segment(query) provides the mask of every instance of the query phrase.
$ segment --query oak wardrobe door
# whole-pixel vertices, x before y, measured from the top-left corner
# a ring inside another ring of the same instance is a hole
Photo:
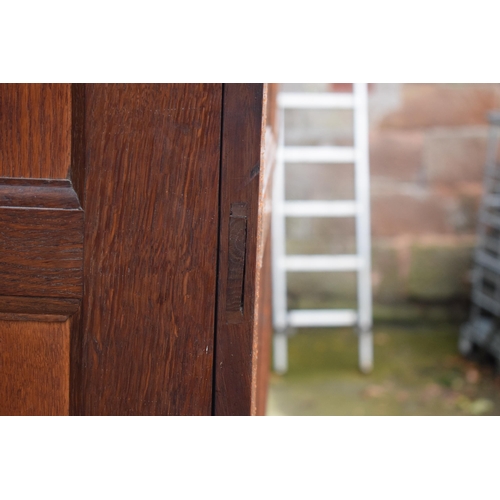
[[[272,168],[273,134],[267,119],[270,109],[266,84],[1,84],[0,89],[0,414],[11,415],[252,415],[264,413],[268,366],[270,325],[269,240],[270,172]]]

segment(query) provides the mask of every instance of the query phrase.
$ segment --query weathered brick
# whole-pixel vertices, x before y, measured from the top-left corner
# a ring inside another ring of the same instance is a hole
[[[328,84],[329,90],[330,90],[334,92],[352,92],[353,88],[353,84],[351,83],[330,83]],[[368,83],[368,91],[371,92],[376,84],[370,83]]]
[[[356,272],[326,272],[320,273],[292,272],[287,275],[288,304],[289,308],[293,309],[298,308],[333,308],[356,307]]]
[[[448,200],[430,193],[402,193],[372,196],[371,205],[371,211],[372,233],[373,237],[389,237],[407,234],[418,235],[431,233],[444,234],[453,232],[453,226],[450,221],[447,205]]]
[[[353,115],[352,110],[298,109],[290,109],[285,111],[285,145],[327,145],[350,146],[353,144]]]
[[[478,182],[458,182],[454,184],[438,184],[434,186],[432,190],[434,194],[443,198],[446,202],[449,220],[455,233],[460,234],[476,234],[478,214],[479,207],[482,197],[482,183]]]
[[[416,244],[411,248],[411,267],[408,282],[408,294],[410,298],[427,301],[443,301],[469,297],[470,292],[469,283],[470,271],[472,263],[473,240],[462,240],[458,239],[442,242],[432,242]]]
[[[418,131],[373,131],[370,135],[370,168],[372,176],[382,176],[404,181],[415,181],[419,179],[421,175],[423,140],[423,133]]]
[[[487,123],[487,112],[496,107],[500,86],[496,84],[405,84],[403,88],[403,104],[401,109],[390,114],[381,120],[380,126],[384,128],[418,128],[440,126],[453,126],[483,124]]]
[[[330,89],[335,92],[352,92],[353,87],[353,83],[330,83],[329,86]]]
[[[435,129],[428,132],[425,137],[423,152],[423,161],[425,176],[430,183],[453,183],[467,181],[481,182],[483,178],[488,131],[487,127],[467,127],[452,129]]]
[[[382,303],[400,302],[404,297],[404,282],[399,263],[398,254],[398,249],[393,246],[386,244],[374,242],[372,249],[372,278],[373,298],[375,302]]]
[[[351,217],[346,218],[288,218],[286,223],[287,243],[287,253],[292,254],[332,254],[355,253],[356,249],[355,242],[355,220]]]
[[[354,170],[352,164],[337,164],[333,165],[323,164],[288,164],[286,167],[286,198],[293,200],[315,200],[354,199]]]

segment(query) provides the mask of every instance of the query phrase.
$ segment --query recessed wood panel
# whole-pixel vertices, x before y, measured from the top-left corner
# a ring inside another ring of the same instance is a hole
[[[51,323],[39,323],[31,321],[0,321],[0,415],[67,415],[69,411],[69,322]]]
[[[0,84],[0,177],[45,178],[62,179],[67,178],[71,162],[71,84]]]
[[[74,413],[100,415],[208,415],[211,411],[212,369],[217,256],[219,161],[222,86],[217,84],[102,85],[86,85],[85,92],[86,193],[85,198],[85,287],[80,334],[75,333],[75,359]]]
[[[0,296],[51,297],[80,298],[82,293],[83,235],[83,212],[79,210],[47,209],[11,207],[0,207]]]

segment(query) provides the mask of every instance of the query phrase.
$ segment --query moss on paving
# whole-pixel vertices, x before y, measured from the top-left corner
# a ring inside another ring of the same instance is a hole
[[[357,369],[357,339],[352,329],[302,329],[289,340],[289,372],[283,376],[271,375],[268,415],[500,415],[500,381],[492,364],[472,362],[461,357],[457,352],[458,324],[446,322],[430,322],[426,324],[400,325],[390,324],[377,326],[374,333],[375,353],[375,367],[371,375],[363,375]]]

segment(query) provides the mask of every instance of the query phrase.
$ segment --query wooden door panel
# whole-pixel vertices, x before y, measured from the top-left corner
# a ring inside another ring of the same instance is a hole
[[[0,415],[69,415],[70,377],[70,329],[69,322],[0,321],[0,350],[1,354],[0,375]]]
[[[67,179],[71,164],[71,84],[0,84],[0,177]]]
[[[211,413],[212,363],[216,280],[220,126],[222,85],[88,85],[85,89],[85,157],[86,173],[85,196],[85,292],[79,333],[73,339],[81,344],[74,356],[82,361],[81,380],[74,384],[74,412],[83,414],[146,415],[206,415]]]
[[[82,285],[83,237],[83,212],[79,209],[21,207],[19,202],[18,206],[0,206],[0,225],[2,229],[2,236],[0,240],[0,296],[45,297],[80,298]],[[69,187],[68,191],[75,192]],[[26,191],[30,190],[29,185]]]

